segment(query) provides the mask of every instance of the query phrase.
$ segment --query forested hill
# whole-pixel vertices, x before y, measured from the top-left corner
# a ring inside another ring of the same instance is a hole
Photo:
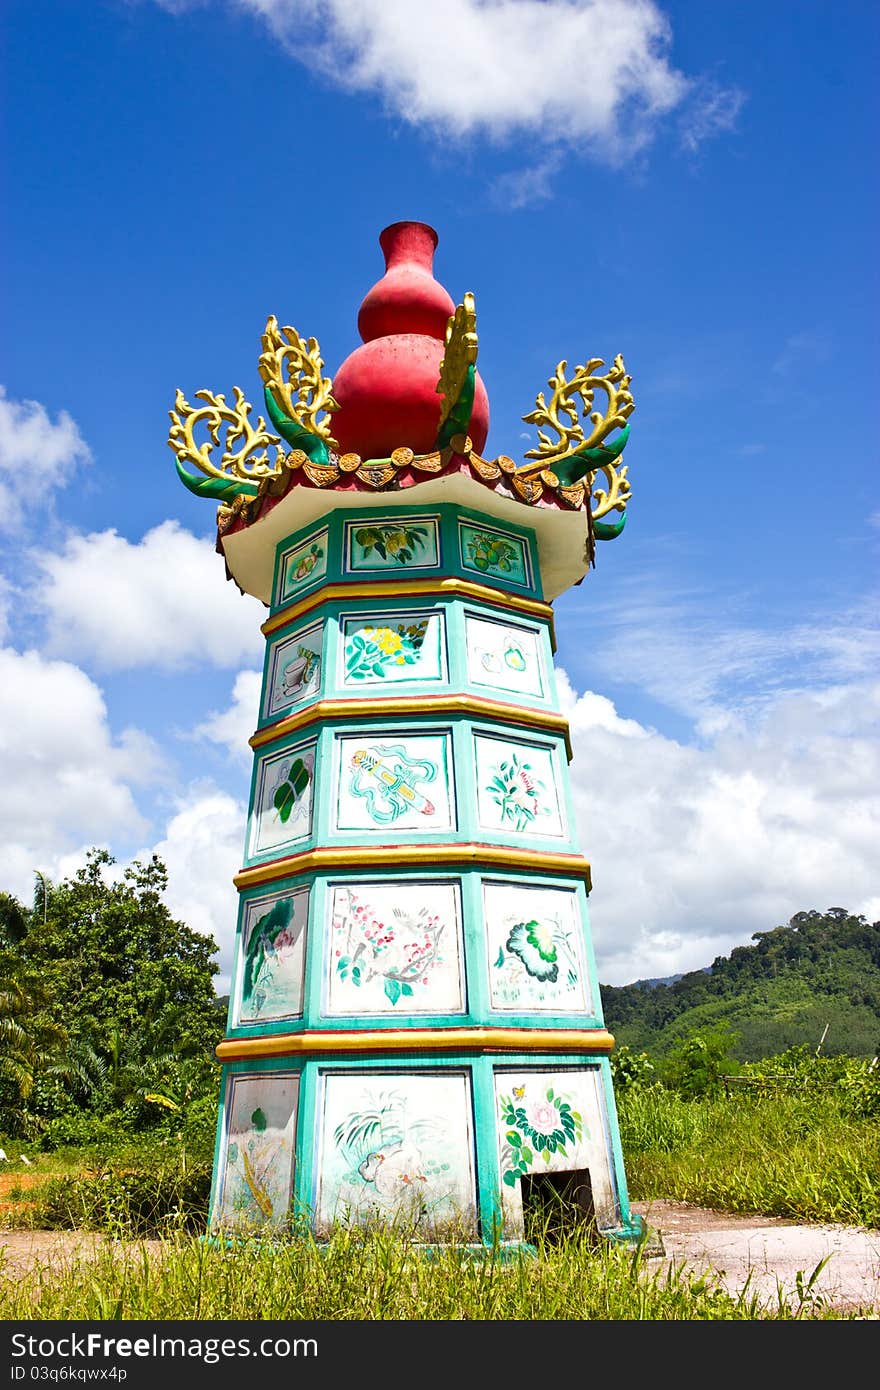
[[[728,957],[719,957],[707,969],[686,974],[667,984],[638,983],[622,987],[600,986],[606,1023],[620,1045],[661,1057],[684,1036],[727,1024],[739,1037],[730,1054],[743,1061],[769,1057],[795,1045],[822,1046],[822,1053],[872,1057],[880,1051],[880,921],[872,923],[841,908],[829,908],[824,914],[814,910],[797,913],[787,925],[754,934],[752,945],[735,948]]]

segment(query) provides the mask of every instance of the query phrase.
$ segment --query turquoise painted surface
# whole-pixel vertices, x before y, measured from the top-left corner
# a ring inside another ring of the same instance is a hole
[[[610,1070],[606,1059],[513,1054],[504,1058],[455,1054],[443,1060],[410,1053],[390,1063],[362,1056],[345,1059],[282,1059],[225,1066],[218,1154],[222,1171],[211,1219],[213,1227],[231,1207],[243,1228],[285,1224],[294,1213],[305,1217],[325,1236],[335,1217],[365,1221],[370,1215],[408,1220],[425,1239],[441,1233],[449,1220],[470,1237],[491,1243],[494,1231],[508,1241],[522,1236],[522,1200],[519,1181],[523,1173],[588,1169],[601,1228],[611,1233],[629,1225],[630,1213],[613,1104],[608,1111]],[[229,1144],[258,1140],[268,1129],[283,1142],[267,1153],[257,1145],[256,1159],[261,1165],[257,1196],[246,1182],[239,1151],[228,1165]],[[252,1082],[232,1104],[233,1083]],[[285,1106],[297,1080],[289,1119]],[[271,1216],[258,1189],[271,1196]],[[292,1189],[287,1158],[294,1151]],[[265,1112],[254,1126],[254,1108]]]
[[[241,1026],[272,1021],[288,1021],[303,1015],[304,979],[309,900],[309,887],[298,886],[294,891],[283,890],[245,899],[241,905],[241,929],[238,943],[239,969],[237,973],[236,1021]]]
[[[324,623],[311,621],[268,645],[261,708],[263,720],[278,718],[312,699],[317,698],[321,690],[323,667]]]
[[[527,543],[509,530],[459,521],[459,553],[462,568],[492,579],[501,579],[512,585],[531,588],[531,578]]]
[[[299,542],[283,553],[280,562],[280,602],[287,602],[300,596],[326,577],[328,573],[329,537],[328,528],[311,531]]]
[[[288,1221],[291,1202],[299,1072],[289,1071],[265,1073],[256,1071],[230,1076],[227,1080],[224,1132],[219,1165],[219,1180],[213,1224],[226,1230],[251,1231],[263,1228],[282,1228]]]
[[[429,605],[416,596],[398,596],[390,591],[386,602],[371,599],[321,602],[302,621],[269,636],[264,671],[261,728],[319,698],[380,697],[390,687],[401,693],[467,691],[483,699],[496,698],[515,705],[551,709],[555,707],[551,644],[548,623],[513,615],[500,615],[493,606],[439,596]]]
[[[399,579],[455,574],[499,591],[540,594],[536,549],[525,528],[505,529],[452,506],[408,511],[398,506],[338,511],[283,541],[276,554],[276,609],[311,594],[316,602],[296,626],[273,633],[267,645],[262,723],[321,697],[376,696],[376,717],[324,723],[308,736],[263,749],[255,760],[251,817],[253,862],[314,845],[487,840],[513,847],[576,850],[564,742],[557,736],[526,736],[503,720],[381,718],[382,693],[465,691],[544,709],[556,707],[549,624],[479,600],[396,593]],[[602,1026],[583,885],[568,876],[490,875],[473,868],[432,876],[425,865],[395,872],[314,874],[244,894],[235,983],[245,1007],[231,1032],[261,1036],[316,1027],[329,1031],[496,1023],[508,1026]],[[604,1134],[621,1224],[629,1218],[608,1063],[556,1055],[505,1057],[502,1079],[494,1058],[409,1056],[237,1063],[227,1075],[298,1075],[294,1209],[327,1215],[343,1194],[361,1214],[397,1209],[399,1196],[427,1235],[458,1209],[482,1232],[515,1232],[518,1219],[501,1176],[505,1151],[497,1088],[511,1076],[531,1108],[551,1104],[559,1071],[590,1072],[571,1084],[582,1126],[562,1155],[547,1145],[553,1163],[571,1159]],[[366,580],[387,587],[387,598],[321,600],[322,584],[355,585]],[[256,1143],[262,1131],[242,1100],[235,1130]],[[236,1202],[261,1207],[242,1164]],[[582,1090],[595,1084],[598,1120],[587,1122]],[[457,1118],[435,1143],[430,1127],[453,1112]],[[298,933],[293,894],[309,892]],[[463,1083],[468,1103],[450,1098]],[[221,1202],[220,1176],[215,1176],[215,1207]]]
[[[425,682],[434,683],[445,681],[446,663],[445,615],[438,609],[411,611],[392,608],[340,619],[342,630],[342,668],[340,682],[349,695],[372,685],[399,685]]]
[[[402,577],[427,577],[432,574],[455,575],[499,589],[541,597],[536,545],[532,531],[514,524],[488,524],[478,512],[443,504],[425,510],[395,506],[330,511],[320,522],[292,533],[277,546],[273,594],[273,612],[295,601],[322,582],[334,583],[386,579],[391,583]]]
[[[395,516],[346,521],[344,533],[345,540],[344,551],[347,569],[352,572],[423,570],[440,568],[439,515],[430,514],[423,516],[402,512]]]

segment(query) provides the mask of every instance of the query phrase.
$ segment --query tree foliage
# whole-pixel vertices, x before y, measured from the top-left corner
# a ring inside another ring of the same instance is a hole
[[[113,857],[95,848],[75,875],[56,885],[40,875],[33,909],[27,909],[7,894],[0,895],[0,994],[17,1035],[20,1059],[29,1058],[30,1073],[0,1075],[0,1129],[40,1128],[80,1107],[100,1111],[127,1106],[127,1119],[135,1125],[156,1122],[155,1110],[144,1101],[144,1092],[211,1088],[216,1080],[215,1046],[224,1028],[213,987],[215,942],[174,919],[161,898],[168,882],[165,867],[156,856],[115,873]]]
[[[731,1056],[741,1061],[758,1060],[803,1044],[815,1050],[821,1040],[824,1053],[871,1058],[880,1050],[880,922],[872,923],[841,908],[829,908],[824,914],[814,910],[795,913],[788,924],[753,934],[752,945],[735,948],[728,957],[717,957],[706,970],[690,972],[671,982],[601,987],[606,1023],[619,1042],[658,1057],[668,1054],[694,1033],[710,1033],[726,1025],[740,1035],[731,1047]]]

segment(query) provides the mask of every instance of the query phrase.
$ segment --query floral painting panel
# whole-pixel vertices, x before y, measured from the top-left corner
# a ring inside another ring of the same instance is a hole
[[[438,612],[394,613],[343,619],[342,663],[343,667],[342,683],[348,687],[358,688],[392,683],[438,681],[444,678],[445,638],[443,616]]]
[[[544,699],[545,694],[541,655],[538,635],[533,629],[477,618],[468,614],[466,621],[466,634],[468,673],[470,683]]]
[[[279,602],[283,602],[297,593],[311,586],[318,580],[326,576],[328,551],[328,531],[324,529],[303,541],[283,555],[280,574]]]
[[[588,1009],[584,962],[583,931],[576,893],[569,890],[487,882],[482,890],[489,970],[491,1008],[502,1011],[584,1012]]]
[[[482,829],[535,836],[559,837],[566,833],[555,764],[551,749],[545,746],[475,735],[475,754],[479,822]]]
[[[467,524],[462,522],[459,526],[461,564],[464,569],[503,580],[509,583],[526,587],[530,586],[530,570],[526,542],[513,534]]]
[[[346,526],[346,540],[349,569],[353,571],[398,570],[410,568],[437,568],[440,562],[439,549],[438,523],[436,518],[407,516],[399,519],[349,522]]]
[[[213,1225],[224,1229],[247,1230],[282,1227],[288,1221],[293,1175],[299,1078],[296,1073],[276,1072],[232,1077],[228,1082],[225,1138],[221,1184]]]
[[[313,743],[300,745],[260,760],[258,767],[250,840],[251,856],[308,838],[311,831],[315,747]]]
[[[600,1069],[596,1066],[580,1070],[512,1071],[496,1069],[495,1080],[504,1235],[509,1238],[521,1237],[524,1229],[521,1177],[527,1174],[588,1170],[598,1228],[607,1230],[617,1224],[618,1205]]]
[[[416,831],[423,834],[454,828],[450,734],[411,736],[391,733],[384,736],[366,734],[338,739],[338,762],[337,829],[386,832],[392,825],[396,831]]]
[[[319,1232],[326,1233],[336,1221],[344,1224],[394,1221],[422,1237],[442,1236],[446,1231],[472,1236],[476,1228],[476,1192],[470,1080],[463,1073],[431,1074],[421,1071],[408,1073],[327,1074],[324,1079],[318,1215]]]
[[[301,1016],[303,1008],[304,955],[308,914],[309,893],[306,888],[293,893],[280,893],[248,900],[244,903],[241,945],[239,1023],[258,1023]]]
[[[319,624],[303,630],[276,644],[273,648],[266,690],[264,716],[272,717],[317,694],[321,679],[323,639],[323,626]]]
[[[462,968],[460,896],[457,884],[436,881],[415,883],[408,881],[377,884],[336,885],[331,892],[331,954],[329,962],[328,1007],[329,1014],[368,1014],[461,1013],[464,1007]]]

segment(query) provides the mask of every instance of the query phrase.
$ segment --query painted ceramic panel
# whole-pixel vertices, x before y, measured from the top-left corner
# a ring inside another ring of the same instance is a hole
[[[460,522],[459,529],[461,563],[463,568],[477,573],[502,579],[509,583],[527,586],[531,584],[528,550],[524,540],[514,534]]]
[[[232,1077],[227,1085],[226,1127],[221,1184],[213,1224],[218,1227],[241,1230],[283,1226],[288,1219],[293,1173],[299,1077],[296,1073],[275,1072]]]
[[[346,551],[348,567],[351,571],[401,570],[408,568],[437,568],[440,562],[438,522],[436,517],[405,517],[371,521],[355,521],[346,523]]]
[[[238,1023],[258,1023],[300,1016],[303,1009],[303,971],[309,897],[307,888],[295,892],[275,894],[246,901],[243,907],[241,946],[240,996],[238,1014]]]
[[[326,1231],[334,1222],[397,1221],[427,1237],[451,1226],[469,1234],[475,1231],[476,1209],[471,1097],[468,1077],[459,1073],[326,1074],[324,1079],[318,1220],[319,1230]]]
[[[357,736],[337,737],[339,774],[337,808],[337,830],[386,831],[392,825],[396,831],[417,831],[424,834],[454,828],[454,798],[450,735],[446,733],[418,736],[388,734],[380,737],[366,733]]]
[[[306,838],[311,832],[315,744],[310,742],[261,759],[258,766],[250,839],[250,855],[256,855]]]
[[[443,614],[436,611],[362,615],[342,619],[342,685],[353,688],[407,682],[439,681],[445,679],[445,631]]]
[[[540,644],[538,634],[532,629],[466,615],[466,634],[468,673],[470,683],[544,699],[545,693]]]
[[[483,906],[487,943],[491,1007],[497,1010],[525,1011],[582,1012],[587,1009],[582,928],[576,893],[563,888],[529,887],[507,883],[484,883]]]
[[[561,836],[564,832],[564,820],[555,764],[551,750],[545,746],[475,735],[475,754],[479,822],[482,829],[535,836]]]
[[[323,625],[317,624],[294,634],[273,646],[264,697],[264,717],[272,717],[317,694],[320,687],[323,641]]]
[[[331,896],[331,955],[329,960],[328,1013],[335,1014],[460,1013],[464,1008],[459,890],[453,882],[404,882],[334,886]]]
[[[511,1071],[496,1069],[495,1080],[504,1234],[509,1238],[522,1237],[524,1224],[520,1178],[526,1173],[549,1173],[588,1169],[598,1227],[606,1230],[617,1224],[617,1204],[600,1071],[597,1066],[579,1070]]]
[[[312,586],[317,580],[326,576],[328,555],[328,532],[326,528],[304,540],[283,555],[280,568],[279,589],[279,602],[284,602],[298,593]]]

